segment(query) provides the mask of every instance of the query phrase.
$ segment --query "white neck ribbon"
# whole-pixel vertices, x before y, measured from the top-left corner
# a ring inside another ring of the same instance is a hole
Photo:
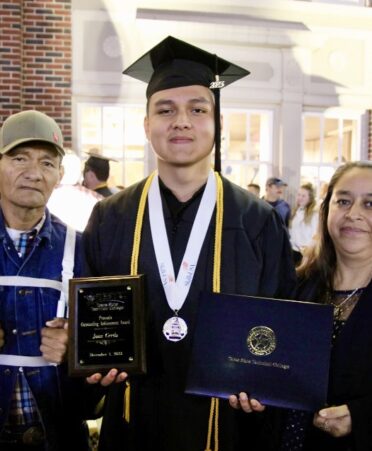
[[[214,172],[210,170],[206,187],[203,194],[193,225],[182,262],[176,279],[166,230],[160,192],[158,176],[155,175],[148,193],[148,198],[150,225],[151,231],[160,278],[162,282],[169,307],[177,314],[182,307],[189,291],[194,275],[203,242],[205,238],[216,203],[216,182]]]

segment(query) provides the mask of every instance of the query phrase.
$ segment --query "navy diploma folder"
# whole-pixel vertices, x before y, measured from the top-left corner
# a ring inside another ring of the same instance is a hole
[[[315,411],[325,406],[327,393],[329,367],[333,321],[333,308],[329,305],[237,295],[210,293],[202,293],[196,325],[194,332],[191,357],[185,393],[222,398],[227,398],[242,391],[264,404],[287,408]]]

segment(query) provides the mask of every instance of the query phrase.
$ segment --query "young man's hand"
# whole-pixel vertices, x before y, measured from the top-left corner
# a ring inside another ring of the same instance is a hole
[[[248,413],[253,412],[261,412],[266,409],[264,405],[263,405],[258,401],[254,399],[249,398],[247,394],[243,392],[242,392],[238,394],[240,395],[231,395],[229,398],[229,402],[231,406],[232,407],[236,409],[242,409],[243,411]]]
[[[119,383],[124,381],[128,376],[128,374],[124,372],[120,372],[116,369],[112,369],[104,376],[100,373],[96,373],[86,378],[86,381],[90,384],[94,384],[99,383],[103,386],[108,386],[115,382],[115,383]]]

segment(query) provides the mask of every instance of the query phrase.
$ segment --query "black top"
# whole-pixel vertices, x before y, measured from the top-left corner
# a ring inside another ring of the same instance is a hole
[[[307,433],[303,451],[317,451],[321,450],[334,451],[370,451],[372,447],[372,330],[370,326],[372,322],[372,281],[361,295],[358,302],[345,323],[334,338],[331,356],[328,396],[328,406],[347,404],[351,414],[352,422],[352,434],[343,438],[334,438],[318,428],[311,426]],[[261,430],[257,429],[257,438],[259,445],[253,447],[251,451],[277,451],[284,431],[286,416],[286,412],[282,409],[268,408],[264,415],[259,415]],[[315,274],[311,279],[301,282],[297,294],[297,298],[302,301],[324,302],[324,296],[318,289],[319,277]],[[316,333],[316,325],[314,325],[314,333]]]

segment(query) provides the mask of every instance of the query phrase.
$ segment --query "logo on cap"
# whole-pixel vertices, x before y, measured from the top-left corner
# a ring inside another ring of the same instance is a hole
[[[214,81],[210,83],[210,89],[220,89],[224,87],[225,86],[225,82],[223,81]]]
[[[56,132],[53,132],[53,138],[55,143],[58,143],[59,139],[58,140],[58,136]]]

